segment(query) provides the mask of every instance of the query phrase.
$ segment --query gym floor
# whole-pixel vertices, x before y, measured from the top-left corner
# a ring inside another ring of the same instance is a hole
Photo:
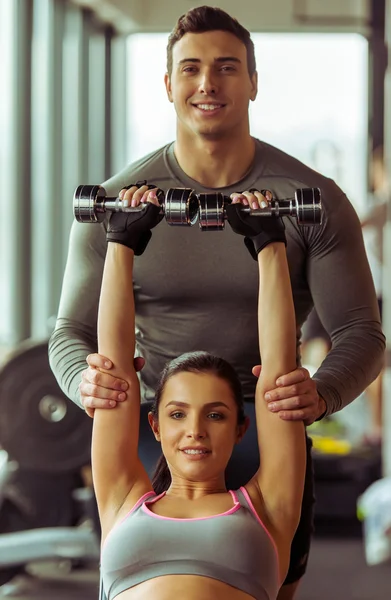
[[[385,600],[391,597],[391,564],[368,567],[364,561],[363,546],[361,539],[347,539],[315,539],[313,542],[308,571],[296,600]],[[80,569],[68,574],[52,564],[41,565],[34,578],[21,577],[0,589],[0,599],[14,600],[98,600],[98,577],[96,569]]]

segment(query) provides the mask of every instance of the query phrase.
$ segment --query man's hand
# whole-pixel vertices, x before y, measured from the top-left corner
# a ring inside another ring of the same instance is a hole
[[[101,371],[98,369],[108,370],[113,366],[111,361],[103,356],[96,353],[87,357],[88,368],[82,372],[82,380],[79,386],[80,398],[86,413],[93,418],[95,408],[114,408],[118,402],[126,400],[126,392],[128,385],[125,381],[107,373]],[[135,357],[134,362],[135,371],[139,371],[143,368],[145,361],[142,357]]]
[[[327,408],[324,400],[317,392],[316,382],[311,378],[309,372],[304,367],[300,367],[295,370],[285,375],[279,377],[276,382],[276,388],[267,392],[265,396],[270,411],[279,413],[279,417],[285,420],[303,420],[305,425],[309,426],[325,412]],[[257,365],[251,370],[256,377],[259,377],[261,370],[261,366]]]

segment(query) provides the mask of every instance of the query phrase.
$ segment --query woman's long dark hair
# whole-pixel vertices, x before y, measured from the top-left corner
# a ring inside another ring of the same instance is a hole
[[[167,363],[161,374],[159,382],[156,391],[154,404],[151,410],[155,420],[158,421],[158,413],[159,405],[165,385],[170,378],[175,375],[182,372],[203,373],[211,373],[226,381],[230,387],[238,409],[237,423],[240,425],[244,424],[245,420],[244,406],[241,383],[235,370],[227,361],[203,351],[197,351],[184,354]],[[162,454],[158,461],[152,480],[152,485],[156,494],[160,494],[168,489],[171,483],[171,475],[164,455]]]

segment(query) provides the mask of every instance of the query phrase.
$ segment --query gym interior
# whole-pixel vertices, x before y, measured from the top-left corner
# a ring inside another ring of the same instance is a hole
[[[0,119],[1,158],[0,175],[5,203],[0,228],[0,598],[24,599],[91,600],[99,597],[99,536],[91,486],[90,453],[91,420],[61,392],[48,363],[48,342],[56,320],[73,218],[72,197],[79,184],[100,184],[123,167],[175,139],[175,112],[167,99],[164,84],[166,39],[178,17],[193,6],[193,2],[140,0],[0,0],[0,75],[3,86]],[[391,0],[273,0],[221,0],[219,7],[238,19],[251,33],[255,45],[260,93],[250,109],[251,134],[276,146],[335,181],[346,192],[363,225],[364,240],[372,234],[363,224],[378,186],[373,175],[380,148],[383,183],[388,181],[387,209],[382,223],[383,259],[376,275],[382,283],[382,326],[387,340],[391,339],[391,203]],[[391,595],[391,353],[388,340],[382,378],[344,410],[308,427],[313,443],[316,500],[314,530],[308,568],[297,593],[297,600],[383,600]],[[302,352],[304,366],[314,373],[329,350],[327,335],[314,314],[303,331]]]

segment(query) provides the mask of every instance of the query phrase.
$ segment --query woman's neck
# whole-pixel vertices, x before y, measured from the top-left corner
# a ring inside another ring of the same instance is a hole
[[[208,495],[222,493],[227,493],[227,489],[223,477],[222,479],[205,482],[192,482],[181,479],[174,479],[165,494],[170,497],[186,500],[198,500]]]

